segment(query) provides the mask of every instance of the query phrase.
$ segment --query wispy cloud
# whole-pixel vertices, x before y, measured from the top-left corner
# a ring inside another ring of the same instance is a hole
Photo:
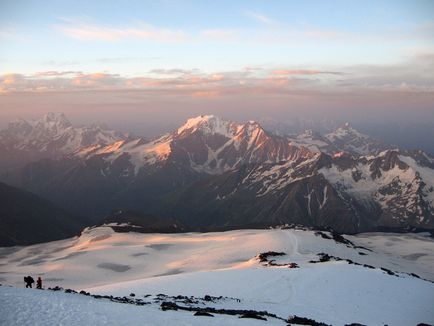
[[[192,69],[188,70],[184,69],[179,69],[176,68],[172,69],[153,69],[149,71],[149,73],[157,75],[190,75],[195,73],[199,73],[201,71],[198,69]]]
[[[126,39],[142,39],[160,42],[180,42],[185,41],[187,35],[184,31],[157,27],[143,22],[138,23],[133,26],[121,27],[114,27],[95,23],[85,22],[78,20],[66,20],[64,24],[55,26],[55,29],[72,38],[84,41],[93,41],[97,40],[108,41],[118,41]]]
[[[155,42],[180,43],[181,42],[202,42],[206,41],[219,42],[236,42],[240,44],[247,43],[279,43],[306,39],[329,39],[343,36],[338,31],[328,30],[324,30],[316,28],[302,28],[281,23],[263,14],[252,12],[247,12],[244,14],[261,23],[259,27],[250,29],[242,28],[205,28],[191,31],[155,26],[146,22],[138,21],[121,26],[107,25],[92,21],[88,19],[86,20],[62,18],[60,23],[54,26],[54,29],[71,38],[82,41],[96,41],[115,42],[132,39],[140,39]]]
[[[55,77],[64,76],[81,74],[83,72],[79,71],[44,71],[42,72],[38,72],[33,76],[38,77]]]
[[[281,70],[276,70],[272,71],[273,76],[274,75],[286,76],[295,75],[319,75],[323,74],[328,75],[342,75],[346,74],[344,72],[330,71],[315,70],[299,69],[279,69]]]
[[[253,19],[258,22],[267,26],[273,27],[277,26],[282,24],[264,14],[256,12],[250,11],[246,11],[245,14],[249,17]]]

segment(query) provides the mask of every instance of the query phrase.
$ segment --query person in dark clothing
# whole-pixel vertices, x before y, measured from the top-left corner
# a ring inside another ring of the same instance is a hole
[[[34,279],[30,276],[26,276],[25,278],[24,276],[24,281],[26,284],[26,288],[32,288],[32,284],[35,283]]]
[[[37,281],[36,282],[36,288],[38,289],[42,289],[42,281],[41,277],[38,277]]]

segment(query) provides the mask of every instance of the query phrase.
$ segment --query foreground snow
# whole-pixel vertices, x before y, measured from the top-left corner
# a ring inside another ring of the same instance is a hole
[[[216,233],[154,234],[115,233],[108,227],[85,230],[81,237],[33,246],[0,249],[0,283],[22,287],[23,275],[43,276],[46,287],[61,286],[103,295],[128,296],[133,292],[138,299],[150,294],[152,300],[159,293],[199,297],[207,295],[229,297],[225,299],[196,305],[225,309],[265,310],[285,319],[294,314],[334,325],[356,322],[369,325],[415,325],[421,322],[434,324],[434,283],[427,280],[434,280],[434,240],[427,235],[370,234],[346,237],[356,245],[367,248],[356,248],[317,236],[312,231],[290,230],[245,230]],[[205,320],[212,325],[248,325],[266,323],[272,325],[285,325],[282,320],[268,318],[267,322],[251,319],[244,320],[234,316],[217,315],[213,318],[193,316],[192,312],[172,311],[161,311],[157,303],[141,306],[116,303],[75,294],[21,289],[3,286],[0,289],[0,314],[7,325],[37,324],[42,325],[110,324],[155,325],[171,323],[177,325],[203,325]],[[276,259],[277,263],[296,262],[301,268],[274,267],[264,266],[255,258],[259,253],[268,251],[286,252],[285,256]],[[375,267],[369,268],[341,261],[332,261],[313,264],[310,260],[317,261],[319,252]],[[389,275],[379,267],[395,271],[397,275]],[[426,280],[414,277],[407,273],[415,273]]]
[[[13,288],[2,286],[0,290],[0,325],[27,325],[32,326],[39,325],[43,326],[72,325],[150,325],[160,326],[175,325],[213,325],[263,325],[263,321],[250,319],[241,319],[231,316],[221,316],[217,315],[213,318],[205,317],[196,317],[190,312],[162,311],[156,306],[139,307],[134,305],[114,303],[109,301],[97,300],[86,296],[46,291]],[[282,322],[275,320],[269,320],[266,325],[282,325]]]

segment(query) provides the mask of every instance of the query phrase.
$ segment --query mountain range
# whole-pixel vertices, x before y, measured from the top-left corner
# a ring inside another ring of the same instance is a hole
[[[33,192],[52,201],[74,215],[87,217],[89,225],[97,222],[114,210],[122,209],[157,216],[162,219],[179,221],[187,230],[212,230],[297,224],[319,228],[331,228],[339,232],[350,233],[379,230],[434,229],[434,157],[420,150],[408,151],[383,143],[357,131],[347,123],[325,135],[313,130],[291,135],[278,135],[261,127],[257,122],[236,123],[212,115],[200,116],[190,119],[177,129],[151,141],[114,131],[101,126],[73,127],[63,114],[50,114],[37,121],[15,121],[0,133],[0,147],[8,153],[0,161],[1,181]]]

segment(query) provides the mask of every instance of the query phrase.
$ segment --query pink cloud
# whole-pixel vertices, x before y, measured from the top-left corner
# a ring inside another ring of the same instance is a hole
[[[342,75],[345,73],[340,72],[330,71],[310,70],[302,69],[290,70],[286,69],[282,69],[280,70],[276,70],[272,71],[272,74],[281,76],[284,75],[314,75],[323,74],[338,75]]]
[[[86,41],[100,40],[105,41],[118,41],[133,38],[144,39],[161,42],[181,42],[186,40],[187,34],[180,30],[175,30],[156,27],[149,24],[141,23],[133,27],[113,27],[91,23],[87,23],[78,21],[68,21],[68,24],[56,26],[55,28],[64,34],[75,39]]]
[[[212,90],[209,90],[205,91],[197,91],[192,93],[191,95],[192,97],[201,98],[215,98],[219,96],[220,94],[220,92],[218,91]]]
[[[434,93],[434,81],[432,77],[432,71],[425,65],[416,65],[411,62],[406,64],[397,65],[377,66],[362,66],[346,67],[343,72],[325,69],[252,69],[246,68],[235,71],[206,73],[199,70],[165,69],[150,70],[149,74],[137,77],[130,77],[104,72],[85,73],[77,71],[43,71],[32,75],[10,74],[0,76],[0,93],[27,92],[73,92],[87,90],[98,91],[135,90],[180,96],[185,96],[207,98],[238,95],[245,95],[270,94],[286,96],[290,94],[311,94],[315,93],[330,94],[361,94],[365,92],[412,93]],[[330,77],[327,75],[338,75],[340,78]],[[323,78],[315,78],[320,74]]]

